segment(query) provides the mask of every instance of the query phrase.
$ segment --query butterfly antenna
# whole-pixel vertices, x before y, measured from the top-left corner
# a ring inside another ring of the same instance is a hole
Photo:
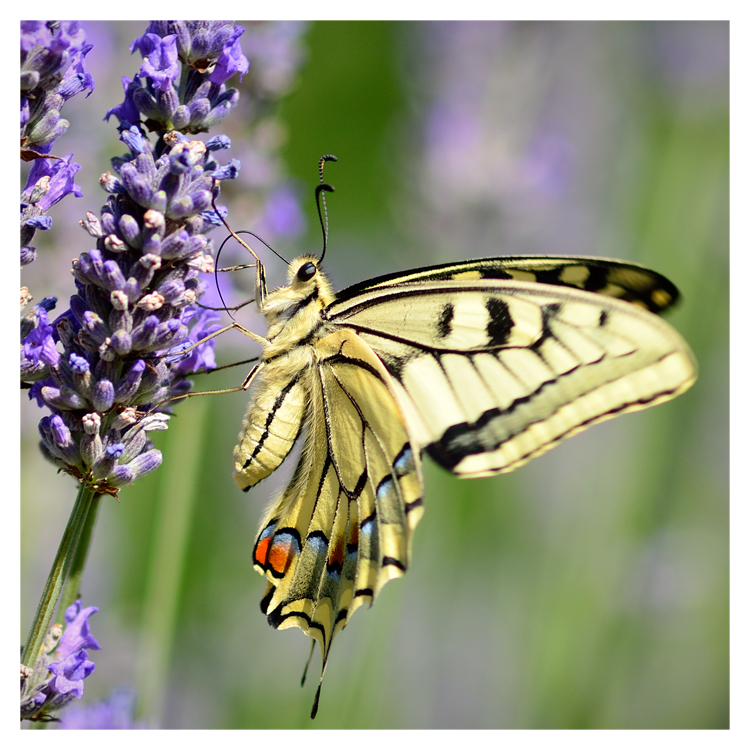
[[[326,154],[319,159],[319,169],[320,183],[315,189],[316,202],[323,235],[323,250],[318,262],[322,262],[326,251],[328,238],[328,218],[326,201],[325,196],[325,192],[334,192],[334,188],[323,181],[323,169],[326,161],[338,161],[337,157],[331,154]],[[322,198],[323,209],[321,213],[321,195]]]
[[[216,266],[218,270],[220,254],[228,240],[233,238],[251,254],[258,264],[261,262],[254,250],[238,236],[241,234],[247,234],[252,236],[258,240],[263,244],[273,253],[285,263],[289,266],[289,262],[264,240],[256,234],[248,230],[241,230],[237,233],[229,226],[224,217],[220,212],[215,202],[215,196],[212,195],[212,205],[216,214],[224,225],[230,235],[222,242],[216,255]],[[219,278],[215,272],[216,285],[217,291],[221,301],[230,317],[234,320],[234,316],[230,312],[222,294],[219,283]]]
[[[232,237],[233,237],[255,258],[256,262],[260,262],[260,259],[252,248],[240,238],[228,224],[216,204],[214,194],[212,197],[211,201],[215,212],[220,220]],[[217,255],[217,266],[218,264],[218,253]],[[219,183],[215,179],[214,182]]]

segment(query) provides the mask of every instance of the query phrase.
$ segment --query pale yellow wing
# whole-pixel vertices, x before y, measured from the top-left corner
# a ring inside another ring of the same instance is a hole
[[[260,606],[276,628],[299,627],[320,644],[324,668],[334,636],[345,626],[352,613],[364,603],[371,603],[388,580],[402,575],[408,567],[412,534],[422,514],[422,484],[419,454],[412,450],[410,435],[390,390],[390,376],[373,352],[353,332],[344,330],[321,339],[315,346],[319,361],[307,371],[308,408],[303,421],[305,431],[303,452],[288,488],[263,521],[253,555],[255,567],[269,579],[269,587]]]
[[[696,379],[696,364],[690,348],[670,325],[640,305],[570,287],[522,281],[469,278],[477,270],[461,263],[454,279],[434,280],[434,270],[426,281],[401,284],[382,283],[353,295],[346,292],[326,311],[332,323],[355,330],[377,353],[394,379],[396,396],[417,447],[425,449],[432,458],[456,474],[476,476],[510,471],[592,424],[666,401],[687,390]]]

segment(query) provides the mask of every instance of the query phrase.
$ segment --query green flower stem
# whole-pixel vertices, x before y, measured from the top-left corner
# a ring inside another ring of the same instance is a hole
[[[98,496],[89,488],[81,483],[71,515],[61,541],[39,604],[24,650],[23,663],[27,666],[32,667],[40,652],[69,571],[73,562],[80,539],[92,509]]]
[[[208,413],[209,399],[196,398],[182,405],[179,418],[179,429],[170,429],[167,433],[157,495],[159,502],[156,512],[141,620],[135,678],[138,697],[137,715],[150,726],[157,727],[161,725],[185,567],[193,517],[199,489],[199,477],[202,466],[201,453],[204,448],[205,421]]]
[[[96,494],[93,498],[89,512],[76,549],[63,591],[58,611],[57,619],[61,622],[64,614],[68,607],[80,597],[82,579],[101,502],[102,494]]]

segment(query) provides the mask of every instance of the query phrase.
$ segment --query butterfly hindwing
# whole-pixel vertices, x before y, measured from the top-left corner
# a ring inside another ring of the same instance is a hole
[[[317,345],[318,362],[306,372],[309,404],[304,422],[306,434],[302,454],[290,485],[264,521],[254,554],[255,565],[272,583],[262,605],[272,625],[280,629],[296,626],[319,641],[325,661],[333,638],[360,605],[371,602],[389,579],[403,575],[408,564],[412,533],[422,513],[422,486],[419,456],[413,453],[408,431],[389,389],[389,375],[373,352],[353,332],[341,331],[322,339]]]

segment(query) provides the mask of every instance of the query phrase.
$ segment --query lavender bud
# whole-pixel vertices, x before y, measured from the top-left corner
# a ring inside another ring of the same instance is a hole
[[[137,477],[136,473],[131,467],[124,465],[118,465],[111,470],[106,476],[107,483],[115,487],[120,487],[132,483]],[[103,461],[100,469],[101,471],[104,467]]]
[[[79,223],[93,238],[100,238],[103,236],[100,222],[96,215],[89,211],[86,214],[86,218],[81,220]]]
[[[176,91],[171,86],[165,91],[158,91],[156,97],[160,115],[163,120],[173,120],[173,117],[179,105],[179,100]]]
[[[49,406],[62,411],[69,410],[82,409],[86,407],[86,402],[74,390],[67,386],[63,385],[59,389],[53,386],[43,386],[41,390],[41,397]]]
[[[184,105],[180,105],[175,111],[171,119],[174,128],[179,129],[183,129],[187,127],[191,121],[191,107]]]
[[[116,443],[105,448],[101,456],[95,462],[92,467],[92,472],[96,478],[105,479],[113,472],[119,458],[122,454],[125,446],[121,443]]]
[[[101,219],[101,223],[102,237],[109,235],[116,234],[117,228],[117,221],[109,206],[107,206],[102,210]]]
[[[168,429],[168,423],[170,419],[170,415],[161,413],[152,413],[143,418],[141,422],[141,428],[147,432],[154,431],[162,431]]]
[[[21,247],[21,266],[27,265],[35,260],[37,255],[36,248],[27,245]]]
[[[128,466],[133,472],[134,476],[132,481],[158,468],[162,461],[162,455],[159,450],[153,449],[141,454],[132,461]]]
[[[115,386],[115,401],[118,403],[127,403],[135,394],[140,386],[143,372],[146,368],[146,363],[142,360],[136,360],[131,367],[129,371]]]
[[[164,304],[164,297],[158,292],[154,292],[144,296],[137,302],[137,307],[150,312],[157,310]]]
[[[121,457],[121,462],[127,464],[138,456],[146,445],[147,436],[145,431],[140,425],[126,432],[123,438],[125,449]]]
[[[111,338],[109,344],[112,350],[121,357],[127,355],[132,349],[132,339],[129,333],[120,329],[114,333]]]
[[[128,295],[125,291],[119,289],[111,292],[110,297],[110,302],[115,310],[122,311],[127,310],[129,302]]]
[[[189,107],[189,121],[193,127],[200,126],[210,111],[211,107],[210,101],[206,98],[199,98],[192,101]]]
[[[122,184],[118,178],[110,173],[108,172],[100,175],[100,185],[107,193],[114,194],[124,194],[125,190]]]
[[[98,435],[101,424],[101,418],[99,414],[95,412],[93,412],[83,416],[81,421],[85,434],[90,435]]]
[[[115,391],[113,383],[109,379],[102,378],[97,381],[92,390],[92,404],[95,410],[100,413],[105,413],[110,410],[114,402]]]
[[[108,337],[109,331],[100,316],[91,310],[87,310],[83,313],[82,322],[84,328],[99,345]]]
[[[103,268],[103,280],[105,289],[109,291],[121,290],[125,288],[126,280],[119,265],[113,260],[104,261]]]
[[[219,135],[214,136],[204,143],[208,151],[216,151],[231,148],[231,141],[229,137],[220,133]]]
[[[131,268],[132,277],[139,287],[139,291],[147,287],[151,282],[155,272],[161,268],[162,262],[159,256],[151,254],[146,254],[140,258],[136,264]]]
[[[41,200],[49,191],[50,187],[50,178],[48,175],[44,175],[35,183],[27,200],[29,203],[34,204]]]
[[[113,253],[121,253],[126,252],[130,249],[126,243],[115,234],[110,234],[105,238],[104,243],[106,249]]]
[[[168,259],[172,259],[181,257],[184,248],[190,238],[187,232],[183,230],[180,230],[171,234],[163,239],[161,247],[161,257]]]
[[[167,193],[163,190],[158,190],[153,195],[150,205],[150,209],[163,213],[165,213],[168,201]]]
[[[114,362],[117,358],[117,352],[112,348],[111,343],[111,338],[109,337],[98,347],[97,351],[101,359],[105,361]]]
[[[123,430],[138,422],[137,410],[133,407],[127,407],[120,412],[112,423],[112,429],[119,430]]]
[[[173,318],[159,326],[153,344],[153,349],[165,349],[170,348],[187,336],[187,327],[181,324],[178,320]]]
[[[151,349],[155,338],[157,329],[159,324],[159,320],[156,316],[150,315],[144,319],[140,326],[137,326],[132,333],[133,349],[146,351]]]
[[[125,240],[132,248],[139,249],[141,246],[141,232],[140,227],[136,219],[132,216],[128,214],[125,214],[120,217],[119,224],[120,232]]]
[[[56,323],[56,328],[60,341],[65,349],[69,349],[75,335],[75,330],[72,322],[66,317],[60,317]]]
[[[140,175],[133,164],[125,163],[120,170],[120,176],[130,198],[139,205],[149,209],[153,195],[153,190],[147,177]]]
[[[97,462],[101,461],[103,452],[103,444],[97,428],[97,431],[93,433],[85,432],[81,438],[79,448],[82,460],[85,466],[89,467],[93,467]]]

